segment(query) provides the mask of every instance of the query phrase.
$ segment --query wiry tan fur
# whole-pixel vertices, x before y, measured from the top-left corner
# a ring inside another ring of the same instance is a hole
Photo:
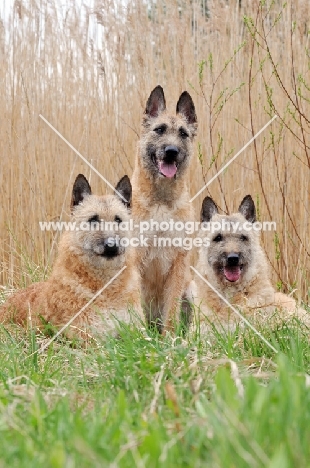
[[[295,300],[291,297],[276,291],[271,283],[269,268],[266,256],[260,243],[260,231],[240,229],[237,233],[219,229],[210,235],[210,246],[200,248],[199,257],[196,269],[227,301],[241,312],[246,317],[250,317],[260,320],[264,320],[273,316],[277,310],[279,316],[283,318],[295,316],[309,325],[310,321],[306,311],[298,307]],[[209,328],[209,324],[215,320],[231,328],[242,319],[201,279],[196,280],[197,287],[195,304],[199,307],[200,313],[196,314],[192,324],[194,328],[200,327],[201,331]],[[223,258],[233,252],[243,255],[244,269],[239,280],[232,283],[226,280],[222,272],[216,267],[223,262]],[[202,220],[213,223],[222,221],[238,223],[243,226],[247,219],[242,213],[238,212],[229,216],[221,215],[216,212],[209,218],[204,219],[202,208]],[[218,234],[223,234],[223,242],[218,242],[213,241]],[[246,236],[248,241],[242,240],[242,236]],[[239,208],[246,213],[241,204]],[[201,235],[206,236],[205,230]]]
[[[126,268],[102,293],[85,311],[81,313],[65,332],[68,337],[78,336],[85,337],[89,334],[100,334],[114,330],[117,320],[128,322],[136,318],[143,320],[143,315],[140,303],[140,281],[138,272],[135,265],[135,252],[131,249],[122,249],[120,255],[112,258],[103,258],[103,241],[108,238],[114,238],[116,234],[113,230],[107,231],[78,231],[64,232],[59,243],[58,255],[50,277],[47,281],[33,284],[26,289],[18,292],[9,298],[6,303],[0,310],[0,322],[14,321],[25,326],[29,325],[43,330],[45,321],[58,328],[64,325],[126,264]],[[97,215],[101,220],[113,222],[116,215],[126,222],[130,217],[127,208],[115,195],[101,196],[86,194],[81,202],[74,206],[73,211],[72,221],[87,223],[92,216]],[[129,313],[128,308],[133,308],[133,314]],[[117,232],[121,238],[124,233]]]
[[[154,220],[159,222],[172,220],[185,222],[190,220],[194,221],[194,212],[189,200],[189,194],[187,184],[188,168],[192,154],[192,145],[197,126],[195,112],[191,99],[187,93],[181,95],[177,108],[177,116],[167,113],[162,89],[158,86],[152,93],[148,101],[142,125],[142,132],[132,180],[133,188],[133,202],[132,206],[134,222]],[[191,299],[190,294],[190,282],[189,257],[188,252],[182,247],[154,247],[154,237],[170,238],[183,236],[184,233],[169,231],[161,232],[156,231],[147,233],[149,243],[148,247],[138,247],[137,252],[137,263],[142,279],[142,299],[149,322],[156,322],[161,330],[173,330],[175,324],[179,319],[180,309],[182,298],[184,308],[189,314],[187,299]],[[164,157],[164,148],[168,145],[172,145],[179,149],[180,163],[175,177],[167,178],[160,174],[151,158],[152,151],[159,159]],[[157,135],[155,129],[162,125],[166,127],[164,135]],[[182,127],[189,137],[183,139],[180,132]],[[156,102],[156,93],[160,95],[161,102]],[[184,97],[184,105],[178,106]],[[149,109],[153,105],[155,109]]]

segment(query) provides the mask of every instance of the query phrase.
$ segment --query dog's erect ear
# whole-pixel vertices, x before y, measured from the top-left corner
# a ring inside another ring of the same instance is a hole
[[[146,104],[145,114],[149,117],[154,118],[161,114],[166,108],[166,103],[164,94],[162,86],[158,86],[153,89],[153,90],[150,95]]]
[[[117,184],[115,188],[118,193],[117,192],[116,194],[125,205],[129,208],[131,207],[132,190],[132,186],[129,177],[126,175],[124,175]],[[118,194],[119,192],[122,196],[121,198]]]
[[[243,199],[238,209],[239,212],[245,217],[248,222],[254,223],[256,220],[256,211],[254,203],[252,198],[251,195],[246,195]]]
[[[187,91],[184,91],[180,96],[179,100],[178,101],[176,109],[176,113],[184,115],[187,120],[188,124],[197,124],[197,120],[194,103],[190,95]]]
[[[213,215],[218,213],[218,209],[216,205],[211,197],[207,196],[203,201],[201,211],[201,222],[210,222],[210,221],[213,216]]]
[[[91,188],[87,180],[83,174],[79,174],[76,178],[73,187],[71,202],[71,211],[73,210],[74,206],[75,206],[82,202],[86,195],[91,195]]]

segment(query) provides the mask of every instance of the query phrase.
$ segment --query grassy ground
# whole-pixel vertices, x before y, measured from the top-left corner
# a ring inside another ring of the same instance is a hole
[[[164,338],[150,332],[148,339],[138,330],[121,329],[121,339],[111,338],[104,342],[85,348],[71,348],[67,342],[58,341],[40,355],[32,354],[48,340],[30,333],[26,334],[15,328],[0,330],[0,467],[153,467],[261,467],[284,468],[308,467],[310,458],[310,378],[307,374],[310,368],[309,331],[293,320],[290,324],[264,325],[258,329],[279,351],[276,355],[249,329],[230,334],[214,329],[208,337]]]

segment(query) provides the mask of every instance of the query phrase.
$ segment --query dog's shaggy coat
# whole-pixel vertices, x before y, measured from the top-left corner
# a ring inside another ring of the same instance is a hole
[[[232,305],[236,307],[245,315],[255,317],[267,317],[274,313],[276,309],[285,317],[295,315],[307,322],[307,313],[298,307],[294,299],[280,292],[276,292],[271,283],[269,269],[266,257],[260,243],[260,232],[254,229],[253,224],[256,220],[255,206],[250,194],[242,200],[237,213],[228,216],[219,214],[217,206],[210,197],[206,197],[203,202],[201,212],[201,222],[210,223],[210,245],[200,249],[197,271]],[[204,281],[197,279],[197,297],[196,304],[200,306],[201,312],[194,321],[194,327],[218,318],[222,323],[235,324],[240,319]],[[201,235],[206,236],[206,231]]]
[[[62,235],[59,245],[58,255],[50,277],[47,281],[33,284],[29,287],[12,295],[0,310],[0,322],[12,321],[44,330],[47,323],[58,328],[64,325],[112,278],[113,278],[125,264],[126,268],[88,308],[83,311],[65,332],[68,337],[79,336],[85,338],[88,334],[109,332],[115,328],[115,319],[128,322],[134,317],[143,320],[143,316],[140,301],[140,284],[139,275],[135,265],[134,251],[121,246],[114,230],[97,229],[102,221],[113,223],[114,226],[130,218],[127,208],[116,195],[97,196],[91,194],[91,188],[83,175],[79,175],[74,183],[71,206],[74,221],[79,229],[66,232]],[[130,179],[126,176],[118,183],[116,190],[126,198],[131,191]],[[120,230],[117,234],[121,237],[125,234]],[[129,313],[128,308],[133,308],[133,314]]]
[[[142,125],[142,132],[132,180],[133,188],[133,196],[132,205],[134,222],[151,221],[160,222],[179,221],[184,223],[189,220],[194,220],[194,213],[191,204],[187,185],[188,179],[188,170],[192,154],[193,141],[197,128],[197,121],[193,102],[187,91],[181,94],[176,107],[176,115],[167,114],[164,94],[161,87],[157,86],[152,92],[147,102]],[[165,231],[160,229],[147,233],[148,241],[148,246],[142,246],[138,248],[137,260],[142,279],[142,299],[148,321],[157,324],[160,330],[173,330],[175,325],[179,320],[181,301],[185,313],[190,314],[190,308],[188,300],[192,299],[190,289],[189,252],[182,246],[171,246],[170,241],[177,237],[179,238],[185,234],[171,230]],[[168,241],[165,247],[156,245],[156,238],[164,238]]]

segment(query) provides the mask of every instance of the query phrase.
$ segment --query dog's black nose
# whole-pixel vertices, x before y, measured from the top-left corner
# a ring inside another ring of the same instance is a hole
[[[103,255],[104,257],[111,258],[117,256],[119,253],[119,246],[115,239],[111,238],[108,239],[104,241],[104,248]]]
[[[167,158],[171,160],[175,160],[179,152],[179,150],[176,146],[172,145],[169,145],[165,147],[165,161]]]
[[[227,255],[227,265],[230,266],[237,266],[239,263],[239,254],[235,253],[231,253]]]

